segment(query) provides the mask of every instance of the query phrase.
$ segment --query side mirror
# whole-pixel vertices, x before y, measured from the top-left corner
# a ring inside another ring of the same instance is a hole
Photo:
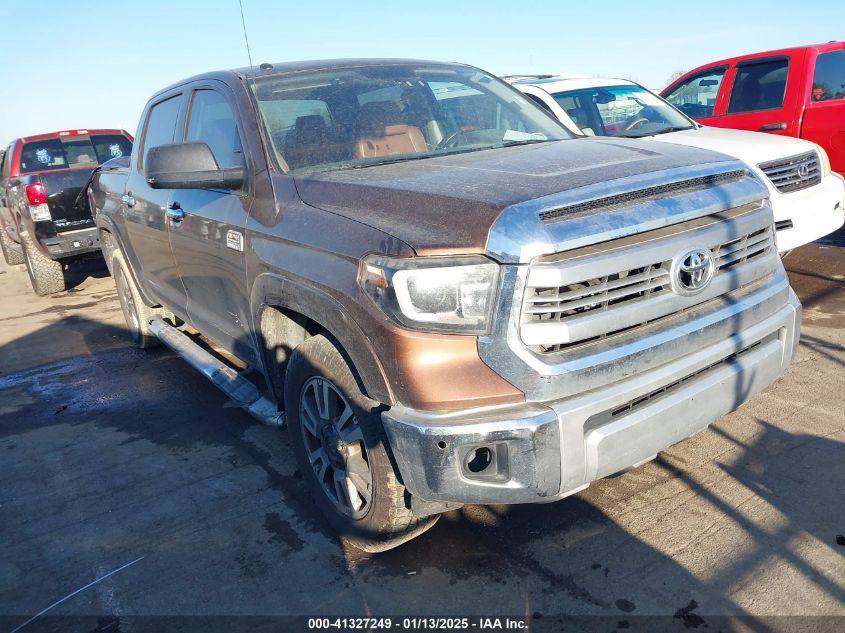
[[[163,145],[151,148],[146,154],[145,169],[149,185],[156,189],[238,189],[242,187],[245,179],[246,173],[244,168],[220,169],[207,143],[197,141]]]

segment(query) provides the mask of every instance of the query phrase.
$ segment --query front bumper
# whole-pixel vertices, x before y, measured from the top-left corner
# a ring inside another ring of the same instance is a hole
[[[784,195],[772,189],[771,198],[772,209],[777,228],[777,238],[778,250],[782,253],[821,238],[839,229],[845,222],[845,181],[837,174],[832,174],[823,179],[819,185]]]
[[[40,242],[46,255],[53,259],[61,259],[67,257],[101,251],[98,228],[94,227],[84,229],[60,233],[55,236],[41,238]]]
[[[550,402],[440,414],[395,407],[381,414],[404,484],[412,494],[425,500],[461,503],[524,503],[553,501],[585,488],[589,483],[652,459],[658,452],[702,430],[771,384],[786,369],[799,343],[801,305],[790,288],[786,304],[766,318],[739,330],[716,344],[691,351],[677,359],[601,389]],[[781,292],[781,288],[768,288],[760,292]],[[472,470],[486,463],[483,471]],[[486,458],[478,461],[479,450]]]

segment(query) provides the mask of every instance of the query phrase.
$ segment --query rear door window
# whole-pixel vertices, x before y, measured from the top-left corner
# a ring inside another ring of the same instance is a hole
[[[175,131],[179,113],[181,98],[177,96],[161,102],[152,107],[148,117],[143,144],[143,157],[145,158],[151,148],[174,142]]]
[[[821,54],[817,58],[815,68],[811,97],[813,102],[845,99],[845,49]]]
[[[666,100],[692,119],[711,117],[716,103],[720,87],[728,67],[719,67],[697,75],[686,80],[677,86],[665,96]]]
[[[186,140],[203,141],[209,146],[220,168],[233,168],[245,166],[243,151],[234,115],[231,107],[223,95],[213,90],[204,89],[195,91],[193,96],[187,131]]]
[[[766,60],[744,62],[738,64],[727,113],[732,114],[779,109],[783,107],[789,67],[789,58],[778,58]]]

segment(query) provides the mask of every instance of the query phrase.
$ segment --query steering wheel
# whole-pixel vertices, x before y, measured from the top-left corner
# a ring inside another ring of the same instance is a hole
[[[648,119],[643,117],[639,117],[629,124],[625,126],[623,131],[629,131],[635,127],[641,124],[645,123],[649,123]]]
[[[472,131],[475,131],[481,129],[477,126],[473,125],[466,125],[459,128],[445,138],[437,144],[436,149],[450,148],[456,145],[455,141],[456,141],[458,137]]]

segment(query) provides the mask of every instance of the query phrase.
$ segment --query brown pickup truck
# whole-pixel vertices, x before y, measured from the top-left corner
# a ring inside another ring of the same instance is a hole
[[[645,462],[670,445],[698,432],[775,380],[789,363],[797,344],[801,311],[777,254],[767,190],[743,163],[709,151],[619,139],[575,138],[521,94],[477,67],[401,60],[349,60],[284,64],[197,76],[158,92],[145,108],[130,166],[110,165],[95,174],[88,195],[128,323],[140,347],[164,341],[259,420],[278,425],[286,422],[307,484],[331,523],[357,546],[372,551],[386,550],[426,530],[440,512],[468,503],[532,503],[561,499],[602,478]],[[227,365],[184,331],[196,332],[239,362]]]

